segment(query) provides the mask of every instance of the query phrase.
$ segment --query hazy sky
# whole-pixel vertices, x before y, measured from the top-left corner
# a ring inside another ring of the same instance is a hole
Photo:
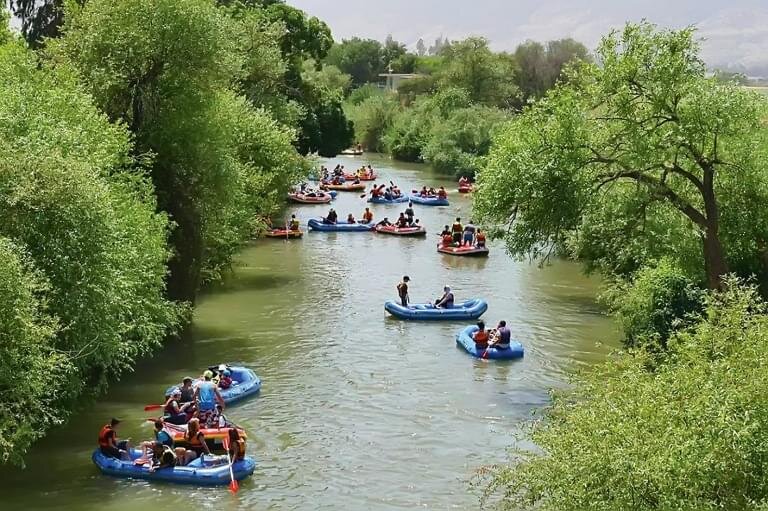
[[[621,27],[627,19],[637,21],[644,18],[661,25],[672,27],[695,25],[700,29],[700,37],[704,38],[703,49],[704,57],[711,66],[741,68],[762,76],[768,76],[768,0],[642,0],[340,0],[287,0],[292,4],[326,21],[332,29],[337,40],[354,36],[368,37],[382,40],[389,34],[412,47],[421,36],[429,46],[440,34],[456,40],[471,35],[487,36],[496,49],[513,49],[518,43],[527,39],[544,40],[573,37],[593,48],[602,34],[615,27]]]

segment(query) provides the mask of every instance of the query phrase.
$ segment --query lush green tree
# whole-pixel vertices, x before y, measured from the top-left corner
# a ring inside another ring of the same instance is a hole
[[[166,277],[168,218],[156,212],[156,202],[142,162],[134,162],[130,135],[123,125],[111,124],[83,91],[75,73],[66,64],[52,68],[15,42],[0,47],[0,155],[0,258],[2,262],[0,296],[0,391],[5,396],[0,414],[0,458],[18,462],[32,441],[42,435],[47,428],[64,420],[80,394],[103,389],[107,379],[117,377],[139,357],[157,346],[179,322],[179,309],[164,299]],[[24,385],[18,386],[19,373],[24,373]]]
[[[320,64],[309,58],[303,65],[302,76],[302,80],[316,87],[321,87],[344,97],[350,89],[352,82],[350,75],[343,73],[336,67],[332,65],[324,65]]]
[[[764,447],[768,441],[768,370],[765,353],[768,349],[768,315],[754,288],[741,288],[737,282],[730,282],[725,292],[709,295],[704,313],[689,326],[671,337],[668,356],[661,358],[641,351],[633,355],[619,355],[577,378],[574,391],[556,395],[553,404],[534,425],[531,438],[539,451],[516,450],[512,464],[492,471],[491,485],[486,488],[486,504],[496,503],[500,509],[556,511],[599,510],[740,510],[765,509],[768,493],[764,470],[768,457]]]
[[[454,174],[458,177],[463,176],[474,178],[476,172],[481,168],[484,157],[489,151],[494,130],[506,120],[506,115],[501,111],[492,107],[478,106],[472,106],[451,111],[444,121],[435,123],[431,127],[426,145],[421,149],[422,158],[438,170]]]
[[[417,58],[414,54],[410,53],[405,53],[397,58],[391,63],[391,67],[394,73],[410,74],[415,72],[416,62],[417,64]]]
[[[518,46],[514,54],[514,58],[519,70],[515,75],[515,81],[524,100],[541,97],[560,79],[564,77],[563,71],[570,62],[589,59],[588,49],[582,44],[572,39],[562,39],[547,42],[546,45],[533,41],[528,41]]]
[[[443,67],[440,74],[441,83],[445,86],[461,88],[467,90],[473,102],[492,106],[509,107],[513,102],[516,95],[516,89],[512,82],[514,74],[514,67],[511,60],[502,55],[495,54],[490,50],[487,39],[477,37],[472,37],[462,41],[458,41],[443,49],[441,54],[444,58]]]
[[[598,51],[600,66],[582,61],[564,83],[505,127],[499,134],[487,164],[479,176],[480,188],[474,199],[477,212],[486,222],[504,225],[507,245],[513,256],[540,255],[565,247],[583,231],[614,233],[617,219],[598,214],[615,210],[604,204],[619,204],[634,231],[642,236],[644,220],[658,212],[672,219],[672,228],[684,231],[683,241],[695,237],[701,245],[697,264],[709,287],[718,288],[730,265],[725,245],[731,243],[740,266],[746,267],[757,259],[759,241],[766,239],[764,216],[768,199],[764,183],[764,127],[765,100],[738,87],[706,77],[692,30],[660,31],[645,23],[638,25],[630,24],[620,33],[613,32],[602,41]],[[597,250],[581,250],[582,254],[611,251],[611,239],[604,243],[592,235],[593,242],[602,244]],[[743,194],[747,192],[751,205],[747,208]]]
[[[331,48],[326,58],[325,63],[335,66],[352,77],[353,85],[358,86],[368,83],[374,83],[379,80],[378,75],[385,72],[387,62],[384,63],[381,43],[372,39],[363,39],[355,37],[348,40],[344,40]]]
[[[355,139],[369,151],[382,152],[386,150],[383,139],[385,134],[391,127],[400,108],[396,96],[380,91],[357,104],[351,104],[346,107],[348,117],[352,120],[355,128]]]
[[[425,56],[427,52],[427,49],[424,40],[420,37],[416,45],[416,52],[419,57]]]

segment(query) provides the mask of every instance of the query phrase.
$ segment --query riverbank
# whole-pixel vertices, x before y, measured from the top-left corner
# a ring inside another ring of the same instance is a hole
[[[512,262],[497,244],[486,262],[437,255],[435,234],[457,214],[467,218],[471,200],[452,192],[449,208],[417,208],[417,215],[431,232],[425,241],[363,235],[307,233],[302,241],[259,240],[237,255],[234,273],[200,299],[187,340],[168,345],[152,359],[139,363],[135,374],[112,386],[102,402],[89,406],[67,426],[53,432],[33,449],[28,459],[29,469],[19,474],[3,472],[4,503],[29,509],[141,509],[150,506],[187,507],[191,491],[198,509],[230,508],[235,509],[354,509],[475,508],[478,501],[465,484],[479,466],[504,460],[512,436],[536,409],[548,404],[548,388],[563,385],[565,371],[576,365],[590,365],[604,358],[617,334],[594,301],[598,281],[582,276],[577,265],[559,262],[542,270],[534,265]],[[141,423],[143,406],[159,399],[167,384],[220,360],[242,362],[253,367],[265,382],[261,396],[229,410],[228,415],[250,431],[249,450],[259,462],[253,478],[242,485],[236,502],[223,492],[117,480],[101,476],[89,461],[98,427],[113,414],[127,418],[122,436],[148,437],[150,429]],[[483,363],[456,348],[452,337],[462,324],[411,324],[388,319],[381,307],[404,272],[412,276],[412,299],[430,299],[446,283],[451,283],[459,296],[482,295],[491,303],[486,320],[506,319],[527,350],[525,360],[509,364]],[[428,183],[454,188],[456,183],[431,173],[425,166],[395,163],[373,154],[357,159],[335,159],[348,167],[367,161],[405,189]],[[340,214],[361,213],[365,205],[357,194],[344,194],[332,205]],[[326,212],[328,207],[294,207],[305,226],[307,218]],[[395,216],[398,206],[374,206],[376,217]]]

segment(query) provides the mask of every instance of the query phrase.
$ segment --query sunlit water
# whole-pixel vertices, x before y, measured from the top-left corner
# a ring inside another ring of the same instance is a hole
[[[373,165],[407,191],[423,184],[443,184],[452,191],[450,208],[417,207],[417,216],[430,231],[427,239],[399,238],[367,233],[307,233],[303,240],[259,240],[241,252],[231,278],[201,298],[190,335],[137,366],[136,373],[113,385],[102,401],[87,406],[74,420],[39,443],[29,456],[26,471],[3,471],[1,482],[3,509],[108,509],[112,511],[158,509],[354,510],[431,509],[475,509],[479,499],[468,483],[478,468],[505,460],[505,451],[532,412],[548,404],[548,389],[565,384],[567,370],[601,360],[615,341],[614,327],[594,302],[598,281],[584,277],[576,264],[558,262],[545,268],[513,261],[495,244],[488,259],[465,259],[436,253],[437,232],[456,216],[469,217],[471,198],[455,193],[455,182],[431,174],[427,169],[373,158]],[[200,488],[114,479],[100,475],[89,459],[99,427],[113,415],[125,419],[120,436],[139,440],[151,436],[142,407],[159,401],[167,385],[220,361],[239,362],[254,368],[264,382],[261,395],[229,410],[227,415],[250,431],[249,451],[259,462],[253,478],[243,482],[236,497],[222,488]],[[397,282],[403,274],[411,275],[411,301],[434,300],[445,283],[452,285],[458,300],[478,296],[491,303],[484,319],[491,324],[504,318],[527,351],[523,361],[505,362],[475,360],[455,346],[454,336],[463,323],[408,323],[386,317],[382,302],[394,297]],[[349,211],[359,217],[366,203],[356,194],[341,194],[333,206],[344,218]],[[300,206],[294,209],[303,221],[326,212],[327,206]],[[377,218],[397,216],[403,205],[372,207]],[[369,158],[340,160],[350,167]]]

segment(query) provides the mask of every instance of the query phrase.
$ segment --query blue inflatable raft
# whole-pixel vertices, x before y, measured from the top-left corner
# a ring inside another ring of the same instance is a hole
[[[258,376],[250,368],[239,366],[226,366],[230,371],[233,385],[226,389],[218,389],[221,395],[227,405],[233,404],[259,392],[261,387],[262,383]],[[167,389],[165,393],[166,397],[170,395],[175,385]],[[193,386],[197,386],[202,380],[198,379],[193,382]]]
[[[449,206],[449,199],[439,198],[435,196],[427,197],[423,197],[417,194],[412,194],[408,199],[415,204],[418,204],[428,206]]]
[[[329,232],[372,232],[375,226],[373,223],[358,223],[350,224],[346,223],[328,224],[324,224],[321,219],[312,219],[308,221],[308,226],[310,230]]]
[[[524,349],[521,343],[516,341],[511,341],[509,349],[502,350],[495,348],[490,348],[486,350],[477,350],[472,336],[479,328],[473,325],[467,327],[459,332],[456,336],[456,343],[467,352],[471,355],[477,358],[497,359],[504,360],[522,358],[524,355]]]
[[[392,301],[387,301],[384,306],[385,310],[394,316],[400,319],[411,320],[441,320],[445,321],[456,320],[467,320],[476,319],[486,312],[488,305],[483,299],[471,299],[461,303],[455,303],[451,309],[437,308],[432,304],[414,304],[404,307],[399,303]]]
[[[372,197],[368,199],[367,203],[380,204],[394,204],[405,203],[409,201],[408,197],[404,195],[400,195],[402,196],[392,199],[386,199],[383,197]]]
[[[92,456],[93,462],[104,474],[117,477],[163,481],[178,484],[188,484],[204,486],[229,485],[231,478],[228,462],[225,456],[211,456],[207,455],[192,461],[189,465],[183,466],[169,467],[150,472],[147,464],[143,465],[136,465],[134,461],[140,458],[141,452],[138,448],[130,451],[131,461],[125,461],[106,456],[97,447]],[[256,463],[252,458],[246,456],[245,458],[232,464],[232,472],[236,480],[242,480],[250,476],[254,471]]]

